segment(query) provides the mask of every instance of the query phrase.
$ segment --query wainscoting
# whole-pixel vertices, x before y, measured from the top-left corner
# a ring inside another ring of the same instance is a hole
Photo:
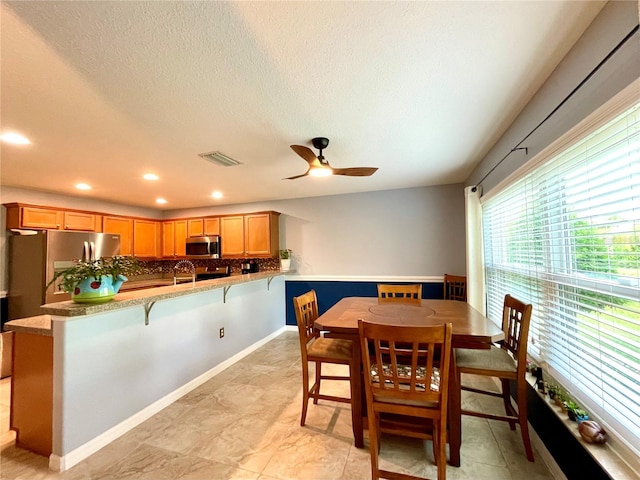
[[[379,280],[371,281],[315,280],[291,280],[287,278],[285,286],[286,316],[286,324],[296,326],[295,313],[293,307],[293,298],[314,289],[317,293],[319,313],[321,315],[343,298],[356,296],[365,297],[377,297],[377,283],[400,284],[407,284],[422,283],[422,298],[429,299],[443,299],[443,285],[442,280],[432,282]]]

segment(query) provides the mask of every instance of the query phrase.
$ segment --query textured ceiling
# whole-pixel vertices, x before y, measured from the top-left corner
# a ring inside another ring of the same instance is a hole
[[[136,206],[173,209],[464,182],[474,167],[505,130],[603,7],[604,3],[569,1],[545,2],[119,2],[93,1],[1,2],[1,130],[24,133],[33,143],[27,146],[1,144],[1,185],[92,197]],[[314,136],[327,136],[331,142],[324,154],[333,167],[375,166],[380,170],[371,177],[336,177],[281,180],[305,172],[308,165],[288,147],[292,144],[309,145]],[[239,167],[219,167],[200,158],[198,154],[217,150],[243,163]],[[94,186],[90,192],[80,193],[73,186],[80,181]],[[149,171],[161,176],[158,182],[143,181],[141,176]],[[153,203],[160,195],[169,201],[163,208]],[[218,189],[226,196],[218,201],[209,196]]]

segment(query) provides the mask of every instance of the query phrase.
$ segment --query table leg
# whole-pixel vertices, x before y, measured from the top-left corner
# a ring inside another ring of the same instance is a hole
[[[350,394],[353,396],[352,405],[352,426],[354,437],[354,443],[357,448],[364,448],[363,431],[363,403],[362,384],[361,361],[361,354],[359,338],[353,340],[353,360],[351,368],[351,374],[353,378],[353,390]]]
[[[453,466],[460,467],[461,427],[461,392],[460,383],[455,360],[456,356],[453,348],[450,366],[449,383],[449,403],[448,407],[449,433],[449,451],[450,459],[449,464]]]

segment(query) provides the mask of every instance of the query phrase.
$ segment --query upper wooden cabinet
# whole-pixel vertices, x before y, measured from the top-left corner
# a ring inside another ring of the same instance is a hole
[[[278,255],[279,243],[279,214],[271,213],[250,214],[244,216],[245,254],[249,256],[265,256],[274,257]]]
[[[138,219],[134,219],[134,238],[133,236],[134,245],[133,254],[137,257],[150,257],[154,258],[159,257],[161,252],[160,247],[161,243],[160,222],[156,221]]]
[[[102,216],[88,213],[69,211],[64,211],[63,214],[64,221],[63,222],[63,228],[66,230],[102,232]]]
[[[175,221],[162,222],[162,256],[166,257],[185,256],[186,254],[187,220],[175,220]]]
[[[51,229],[98,232],[102,231],[101,216],[92,213],[70,210],[31,206],[26,206],[18,204],[7,204],[7,209],[6,228],[9,229],[33,228],[38,229]]]
[[[211,218],[204,218],[204,236],[215,235],[220,235],[220,218],[216,217]]]
[[[35,228],[56,229],[60,229],[64,220],[64,216],[62,211],[58,210],[35,207],[19,207],[16,211],[17,215],[18,225],[14,228]],[[7,214],[7,225],[9,222],[9,211]]]
[[[120,235],[121,245],[120,254],[148,258],[185,257],[186,238],[194,236],[221,235],[221,253],[223,257],[237,258],[256,257],[277,257],[279,246],[279,212],[264,212],[216,217],[187,218],[162,221],[135,218],[51,207],[13,203],[3,204],[6,208],[6,229],[51,229],[102,232]]]
[[[104,215],[102,229],[104,233],[116,234],[120,234],[120,255],[132,255],[133,251],[133,219],[125,217],[105,216]]]
[[[279,249],[279,213],[273,212],[267,212],[238,216],[220,217],[220,232],[222,248],[222,256],[237,256],[276,257]]]
[[[187,236],[190,237],[203,236],[204,230],[204,223],[202,217],[197,219],[187,219]]]
[[[229,256],[240,256],[244,255],[244,216],[229,216],[220,218],[221,253],[222,257]]]

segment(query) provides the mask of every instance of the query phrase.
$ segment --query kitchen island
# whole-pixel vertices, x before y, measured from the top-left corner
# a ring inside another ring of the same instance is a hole
[[[280,333],[285,327],[284,272],[260,272],[202,281],[119,293],[113,301],[96,305],[61,302],[42,306],[42,313],[50,316],[53,347],[51,374],[52,384],[51,446],[49,464],[52,469],[61,471],[69,468],[139,424]]]

